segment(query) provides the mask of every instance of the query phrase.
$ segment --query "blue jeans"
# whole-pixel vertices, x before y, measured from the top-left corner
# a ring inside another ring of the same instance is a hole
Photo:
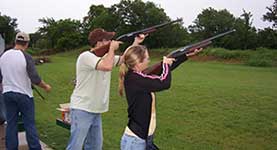
[[[3,95],[1,91],[0,92],[0,125],[4,123],[6,119],[6,111],[4,101]]]
[[[150,135],[149,137],[148,135],[147,141],[147,145],[146,150],[159,150],[159,149],[154,143],[153,138],[154,140],[154,135]]]
[[[125,134],[124,133],[121,139],[121,150],[145,150],[146,148],[146,142],[145,140],[138,137],[132,136]]]
[[[34,108],[34,100],[28,96],[23,94],[12,92],[8,92],[3,94],[4,96],[4,100],[6,107],[6,117],[7,121],[6,136],[6,146],[7,150],[17,150],[18,148],[18,132],[17,125],[19,114],[20,112],[21,114],[23,119],[24,127],[26,132],[26,136],[28,144],[29,150],[41,150],[41,146],[39,142],[39,139],[35,125]]]
[[[68,145],[66,149],[69,150],[82,150],[83,144],[85,150],[102,150],[103,141],[102,128],[101,114],[97,113],[92,113],[85,111],[77,109],[72,109],[70,110],[71,120],[71,131],[70,129],[71,134]]]

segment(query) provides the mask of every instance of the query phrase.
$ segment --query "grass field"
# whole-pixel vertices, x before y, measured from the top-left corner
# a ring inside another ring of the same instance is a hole
[[[215,62],[200,62],[188,61],[182,65],[173,72],[173,82],[170,90],[157,93],[157,126],[155,142],[162,150],[250,150],[273,150],[277,149],[277,68],[264,68],[252,67],[236,64],[226,64]],[[75,62],[77,57],[76,53],[66,53],[56,55],[51,57],[52,63],[44,64],[38,67],[39,72],[44,80],[52,85],[53,89],[51,93],[47,94],[41,91],[48,100],[42,102],[36,94],[36,123],[42,140],[54,149],[60,150],[65,149],[69,138],[69,131],[60,127],[55,124],[55,119],[61,115],[56,109],[60,103],[69,102],[69,98],[72,92],[73,86],[71,81],[74,77],[75,71]],[[115,150],[119,149],[121,136],[126,125],[127,119],[127,107],[125,98],[121,98],[117,93],[117,81],[118,69],[113,70],[110,98],[110,108],[109,112],[103,114],[104,150]]]

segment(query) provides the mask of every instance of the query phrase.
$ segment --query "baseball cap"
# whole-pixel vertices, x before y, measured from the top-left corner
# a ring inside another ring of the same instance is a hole
[[[30,41],[30,39],[29,35],[23,32],[18,32],[16,35],[16,36],[15,40],[18,41],[26,41],[26,42]]]
[[[111,40],[114,37],[115,33],[116,32],[108,32],[101,28],[97,28],[92,31],[90,33],[88,37],[88,40],[91,46],[94,46],[98,41],[102,41],[103,39],[107,40]]]

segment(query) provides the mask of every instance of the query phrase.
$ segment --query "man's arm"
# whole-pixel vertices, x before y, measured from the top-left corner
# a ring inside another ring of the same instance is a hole
[[[110,48],[109,47],[109,52],[103,57],[102,58],[99,62],[96,67],[97,70],[106,71],[111,71],[113,67],[114,61],[114,55],[115,57],[114,53],[115,53],[114,51],[118,49],[119,45],[122,42],[116,41],[111,41]]]
[[[187,54],[179,56],[180,57],[174,58],[177,60],[174,62],[173,63],[170,68],[171,68],[171,72],[172,71],[176,68],[181,64],[187,60],[188,60],[188,57],[192,57],[196,55],[203,50],[201,47],[200,49],[196,49],[194,52]]]
[[[194,56],[203,50],[203,48],[199,48],[201,49],[197,49],[191,53],[185,55],[188,57],[190,57]]]
[[[144,41],[144,40],[148,35],[149,34],[143,35],[145,34],[140,34],[139,36],[135,37],[134,42],[132,43],[133,44],[128,47],[120,58],[118,65],[122,64],[124,60],[124,56],[126,52],[126,51],[129,47],[138,45]]]
[[[47,92],[49,92],[51,90],[51,86],[48,84],[46,84],[42,79],[41,82],[37,85],[42,88]]]
[[[2,83],[2,77],[1,68],[0,71],[0,90],[1,94],[3,90]]]
[[[47,92],[49,92],[51,90],[51,86],[50,85],[45,83],[40,77],[37,72],[36,67],[35,69],[35,64],[31,56],[25,52],[22,53],[24,54],[26,61],[27,65],[26,66],[27,72],[30,79],[32,83],[33,84],[34,84],[42,88]]]

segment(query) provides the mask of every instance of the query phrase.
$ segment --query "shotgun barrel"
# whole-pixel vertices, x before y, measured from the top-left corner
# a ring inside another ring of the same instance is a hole
[[[188,45],[179,49],[175,50],[171,52],[166,56],[169,58],[176,58],[182,55],[188,54],[193,52],[197,49],[202,48],[204,48],[211,44],[212,44],[212,40],[214,40],[236,31],[235,29],[228,31],[211,37],[196,43]],[[162,62],[159,62],[145,69],[143,72],[147,74],[155,74],[159,75],[161,72],[162,65],[161,67]]]
[[[125,34],[122,35],[114,39],[115,40],[125,42],[133,40],[134,38],[140,34],[148,34],[156,31],[161,28],[162,28],[171,24],[173,24],[177,22],[181,22],[182,20],[181,18],[173,21],[167,22],[160,24],[156,25],[140,30],[132,32]],[[94,48],[94,52],[98,57],[102,57],[109,51],[110,43],[107,44],[102,46],[95,49]]]

